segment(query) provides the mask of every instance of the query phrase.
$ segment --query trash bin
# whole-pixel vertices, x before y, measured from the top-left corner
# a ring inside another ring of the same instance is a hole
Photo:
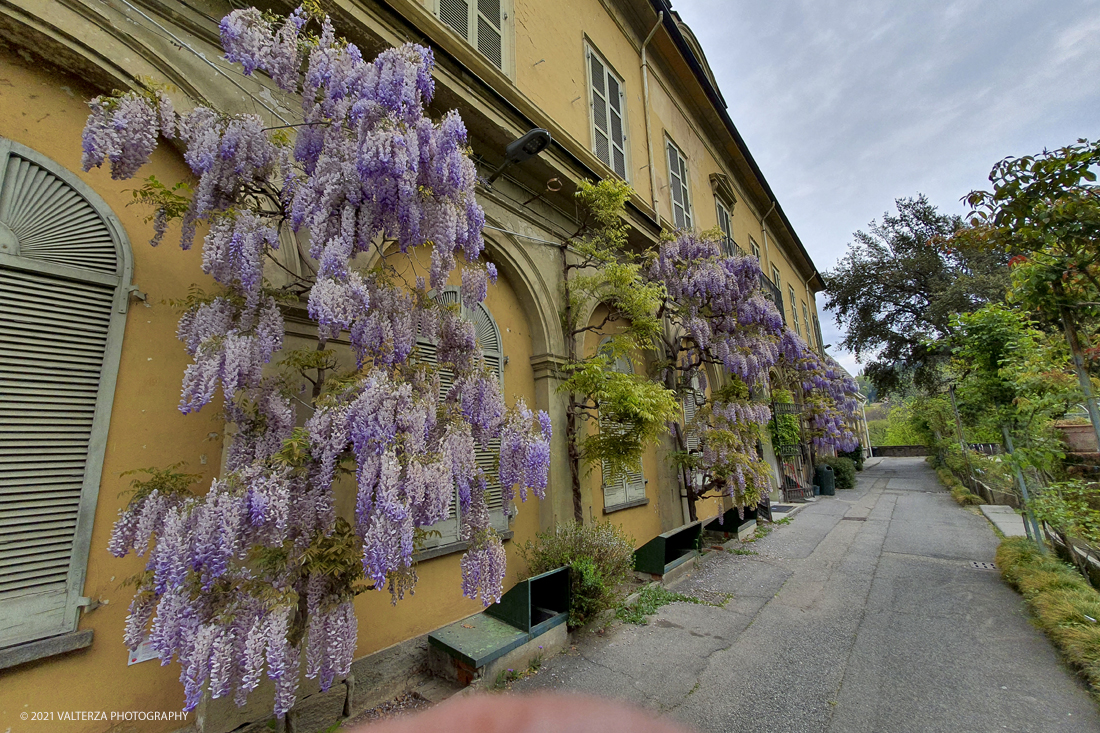
[[[835,479],[832,467],[824,464],[818,464],[815,469],[815,483],[821,487],[821,495],[830,496],[835,495]]]

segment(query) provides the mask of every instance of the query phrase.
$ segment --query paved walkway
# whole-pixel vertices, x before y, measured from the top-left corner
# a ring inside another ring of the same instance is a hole
[[[666,606],[643,627],[624,626],[580,642],[575,651],[547,661],[538,674],[514,684],[515,690],[574,690],[630,700],[702,731],[872,732],[876,733],[990,731],[1100,731],[1100,713],[1082,684],[1062,665],[1047,639],[1029,624],[1020,597],[1001,582],[998,572],[973,567],[972,561],[991,563],[998,542],[986,519],[957,506],[921,458],[889,458],[859,474],[858,487],[807,506],[791,523],[752,545],[759,555],[711,554],[703,568],[676,589],[697,594],[732,593],[726,608],[679,603]]]

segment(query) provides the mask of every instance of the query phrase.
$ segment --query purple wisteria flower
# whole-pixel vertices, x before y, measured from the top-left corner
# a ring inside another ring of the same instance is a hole
[[[225,57],[250,75],[263,71],[281,89],[302,100],[301,125],[273,131],[258,114],[227,114],[203,105],[178,115],[165,93],[131,93],[93,99],[83,139],[85,170],[109,161],[114,178],[131,178],[149,158],[160,136],[178,139],[195,182],[182,222],[181,247],[188,250],[203,225],[203,270],[217,284],[213,294],[193,290],[176,332],[192,361],[184,372],[180,411],[200,411],[221,391],[227,445],[224,474],[203,494],[147,492],[120,513],[108,547],[114,555],[147,554],[147,575],[131,606],[124,639],[135,647],[146,632],[163,665],[178,658],[188,711],[207,694],[244,704],[265,673],[275,683],[275,715],[284,715],[296,701],[300,665],[325,688],[349,673],[359,627],[351,601],[361,577],[396,601],[415,587],[416,532],[456,514],[468,551],[462,562],[462,592],[487,604],[501,597],[506,555],[490,521],[486,488],[499,477],[507,501],[516,493],[542,496],[548,481],[551,427],[546,413],[533,414],[522,402],[507,408],[499,380],[484,363],[475,328],[457,306],[445,307],[430,296],[447,285],[463,259],[461,300],[469,309],[484,301],[497,267],[482,263],[484,214],[475,197],[476,169],[469,156],[466,127],[455,111],[436,121],[426,112],[434,92],[432,51],[410,43],[366,60],[356,46],[338,39],[330,19],[316,16],[302,6],[280,21],[253,8],[233,11],[219,24]],[[315,329],[317,350],[284,351],[286,310]],[[338,517],[336,478],[354,465],[354,522]],[[407,278],[386,259],[400,253],[416,264],[427,249],[423,267]],[[501,446],[498,476],[487,473],[476,452]],[[332,341],[351,344],[357,363],[333,365]],[[303,261],[300,275],[275,257],[281,241],[295,244],[292,259]],[[154,244],[167,231],[169,209],[154,213]],[[344,566],[317,568],[315,557],[338,557]],[[341,541],[352,545],[348,553],[317,552]],[[365,253],[381,256],[381,265],[362,271]],[[296,384],[285,372],[297,369]]]

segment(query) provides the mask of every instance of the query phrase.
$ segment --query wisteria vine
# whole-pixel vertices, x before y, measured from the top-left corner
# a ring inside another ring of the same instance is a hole
[[[671,326],[662,342],[667,364],[665,378],[686,400],[707,394],[706,369],[710,364],[731,376],[731,384],[721,388],[714,384],[692,423],[684,428],[698,439],[698,450],[683,453],[684,483],[693,501],[707,494],[730,496],[739,507],[753,507],[770,488],[770,469],[757,449],[758,440],[771,416],[769,405],[751,398],[753,389],[766,390],[769,370],[779,358],[778,341],[783,326],[781,315],[763,293],[759,263],[754,257],[724,254],[718,241],[687,232],[662,243],[649,267],[649,277],[663,284],[667,294],[661,312]]]
[[[790,387],[800,394],[807,422],[807,436],[814,447],[819,450],[851,451],[858,447],[859,441],[849,427],[859,409],[857,384],[830,356],[816,353],[792,330],[784,328],[779,341],[780,358],[778,364]]]
[[[155,245],[173,216],[181,217],[183,249],[190,247],[204,222],[203,269],[220,286],[214,295],[194,295],[177,331],[192,361],[184,376],[180,410],[186,414],[206,407],[221,388],[230,435],[226,472],[204,495],[151,482],[141,486],[116,522],[109,549],[120,557],[132,552],[149,557],[127,620],[125,643],[134,649],[147,634],[163,665],[178,657],[189,711],[207,691],[214,698],[232,693],[241,705],[265,673],[276,683],[275,715],[293,707],[301,668],[325,688],[350,670],[358,627],[352,597],[368,585],[401,598],[417,581],[412,561],[418,530],[444,519],[457,492],[462,538],[470,545],[462,561],[462,592],[487,604],[500,597],[506,559],[501,541],[489,524],[486,477],[475,461],[475,451],[499,440],[499,477],[508,503],[515,489],[542,497],[547,483],[551,426],[545,413],[533,414],[521,401],[507,409],[497,379],[484,365],[472,322],[430,296],[445,286],[463,255],[461,298],[467,308],[481,303],[497,271],[481,262],[484,215],[474,196],[475,169],[468,155],[465,127],[455,111],[435,122],[424,111],[434,92],[431,51],[411,43],[366,61],[356,47],[337,38],[331,20],[299,8],[280,21],[253,8],[231,12],[220,24],[224,55],[248,73],[265,72],[281,89],[302,98],[302,123],[291,132],[268,130],[256,114],[228,115],[202,105],[180,116],[163,92],[133,92],[94,99],[83,137],[85,171],[109,162],[112,178],[131,178],[148,161],[160,138],[179,137],[195,181],[190,199],[178,212],[166,203],[154,215]],[[291,233],[307,231],[316,275],[276,289],[263,276],[270,256]],[[307,310],[320,335],[316,352],[284,352],[281,301],[308,293]],[[352,265],[359,253],[410,253],[423,246],[431,250],[427,275],[406,286],[386,264],[363,273]],[[355,516],[341,516],[336,504],[337,479],[354,464]],[[345,334],[355,354],[355,369],[341,369],[326,342]],[[437,368],[418,359],[417,343],[434,343]],[[268,364],[280,359],[299,377],[276,376]],[[293,393],[304,379],[313,384],[309,404]],[[443,393],[438,368],[450,371],[452,388]]]

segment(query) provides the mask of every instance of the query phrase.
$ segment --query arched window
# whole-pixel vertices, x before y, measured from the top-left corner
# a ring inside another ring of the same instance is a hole
[[[500,331],[489,310],[481,303],[473,310],[461,305],[459,289],[447,288],[435,296],[436,301],[444,305],[459,305],[463,316],[474,324],[477,341],[487,365],[503,384],[503,368],[504,362]],[[482,450],[479,444],[475,454],[476,463],[490,478],[488,485],[487,500],[492,526],[498,531],[505,531],[508,527],[508,519],[504,513],[502,488],[497,478],[496,463],[500,445],[499,439],[492,439],[487,450]],[[449,516],[427,529],[439,532],[440,536],[427,537],[424,541],[425,548],[456,542],[459,536],[459,507],[456,494],[452,499]],[[417,352],[420,359],[426,363],[436,364],[436,345],[427,339],[418,339]],[[454,377],[448,369],[440,369],[441,395],[449,394]]]
[[[72,632],[76,629],[112,405],[132,269],[129,245],[121,226],[100,197],[62,166],[19,144],[0,137],[0,648]]]
[[[616,476],[611,475],[610,466],[605,460],[602,465],[602,483],[604,498],[604,513],[621,508],[625,508],[642,503],[646,500],[645,483],[642,463],[640,459],[638,463]],[[620,432],[625,428],[622,424],[607,419],[601,414],[599,420],[599,428],[601,432]],[[621,373],[634,374],[634,369],[632,362],[624,356],[620,356],[614,363],[614,370]]]

